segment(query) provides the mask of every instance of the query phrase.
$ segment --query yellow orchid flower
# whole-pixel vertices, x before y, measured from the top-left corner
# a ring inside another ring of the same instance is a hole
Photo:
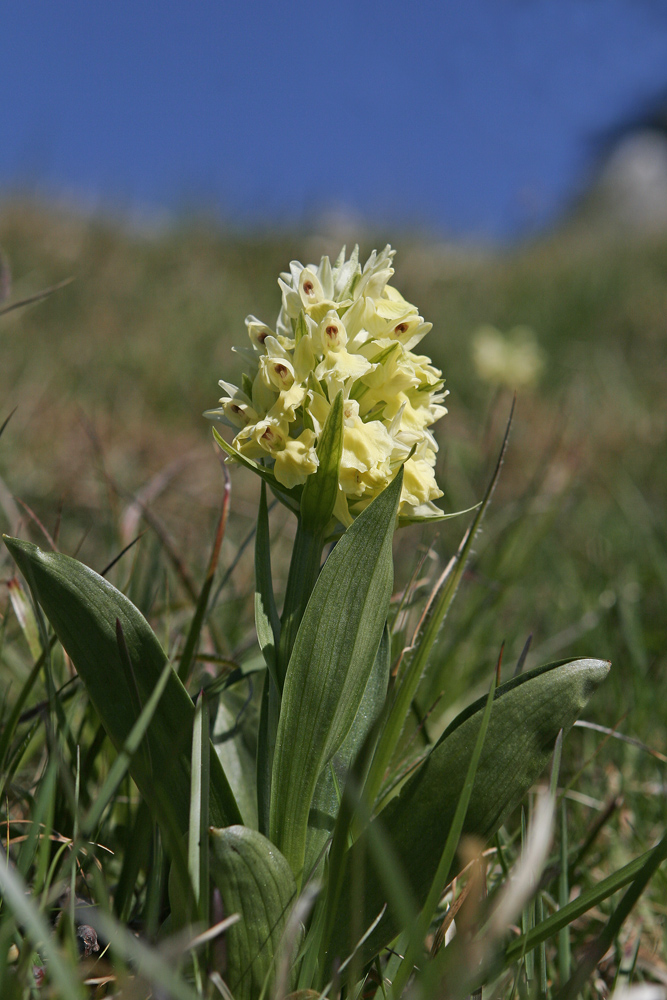
[[[283,449],[276,453],[275,458],[274,473],[277,479],[284,487],[291,488],[305,482],[308,475],[316,471],[318,462],[315,446],[315,433],[306,428],[296,439],[288,438]]]

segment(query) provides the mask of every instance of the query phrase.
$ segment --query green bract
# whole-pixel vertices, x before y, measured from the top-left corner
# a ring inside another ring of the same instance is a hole
[[[247,365],[241,389],[223,380],[219,383],[226,393],[217,408],[205,414],[236,429],[233,446],[238,456],[268,465],[278,483],[289,491],[305,483],[318,467],[317,444],[331,407],[340,390],[343,400],[343,442],[334,515],[345,527],[392,481],[401,465],[405,467],[399,512],[402,517],[429,518],[443,516],[433,501],[442,495],[433,476],[438,446],[429,428],[445,413],[442,373],[427,358],[412,351],[431,327],[391,284],[393,251],[389,245],[379,254],[375,250],[362,269],[356,247],[347,261],[344,247],[333,267],[325,255],[318,266],[293,262],[279,280],[283,301],[274,330],[252,315],[245,319],[251,346],[238,349]]]

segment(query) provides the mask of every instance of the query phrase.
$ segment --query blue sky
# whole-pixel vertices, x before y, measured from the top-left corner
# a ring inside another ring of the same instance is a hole
[[[162,210],[192,204],[255,223],[295,222],[338,210],[382,224],[416,224],[443,235],[508,238],[552,221],[589,176],[594,138],[667,88],[667,2],[650,0],[468,0],[464,3],[357,0],[234,3],[209,0],[0,0],[0,188],[32,186],[92,203]]]

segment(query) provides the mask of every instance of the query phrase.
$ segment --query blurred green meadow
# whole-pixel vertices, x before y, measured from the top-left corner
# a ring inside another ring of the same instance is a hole
[[[516,390],[516,405],[507,460],[475,553],[440,641],[438,676],[415,708],[431,738],[451,719],[438,712],[439,696],[460,708],[484,691],[504,641],[503,676],[510,676],[530,635],[527,665],[588,655],[612,660],[612,672],[588,707],[586,719],[636,740],[628,743],[584,727],[574,729],[565,747],[563,785],[585,767],[567,803],[574,828],[586,830],[607,801],[622,796],[589,864],[598,877],[650,847],[665,818],[667,700],[667,236],[628,234],[583,215],[538,240],[505,249],[448,245],[408,232],[346,234],[348,246],[358,240],[364,257],[389,241],[396,249],[397,286],[434,326],[422,346],[447,378],[449,414],[434,428],[440,445],[438,474],[444,510],[465,510],[480,500],[492,472]],[[301,231],[250,233],[220,228],[202,219],[187,219],[150,232],[117,220],[16,200],[0,205],[0,234],[9,304],[71,277],[71,283],[39,302],[0,315],[0,421],[15,410],[0,440],[0,503],[4,530],[48,546],[47,532],[60,549],[101,570],[141,531],[143,537],[110,573],[149,617],[160,618],[159,636],[173,651],[192,603],[188,586],[204,577],[223,494],[224,476],[202,411],[217,404],[219,377],[235,382],[241,367],[230,347],[244,340],[248,312],[271,325],[281,304],[275,277],[294,258],[307,262],[338,253],[345,236]],[[234,661],[253,656],[252,546],[242,547],[255,522],[259,484],[244,470],[231,467],[231,507],[214,588],[217,600],[209,618],[219,652]],[[397,536],[397,587],[404,586],[420,559],[424,588],[455,550],[469,520],[465,515],[436,527],[406,529]],[[664,974],[665,877],[659,871],[628,927],[642,930],[642,962]],[[538,359],[531,380],[508,360],[504,369],[483,364],[480,329],[489,326]],[[276,588],[280,593],[294,527],[286,510],[272,511]],[[0,664],[5,692],[27,669],[5,640]],[[6,585],[0,598],[6,636],[19,632]],[[1,572],[5,585],[14,571],[5,552]]]

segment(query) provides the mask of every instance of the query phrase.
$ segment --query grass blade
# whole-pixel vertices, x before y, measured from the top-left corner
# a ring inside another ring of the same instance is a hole
[[[651,876],[667,855],[667,843],[664,837],[658,845],[627,864],[579,896],[537,925],[528,935],[517,938],[507,946],[504,956],[504,968],[519,960],[525,949],[533,948],[558,934],[561,928],[576,920],[640,876],[639,886],[643,889]]]
[[[620,932],[625,921],[656,870],[667,858],[667,833],[649,853],[622,899],[608,920],[605,926],[571,978],[563,985],[556,996],[556,1000],[563,1000],[578,995],[600,960],[609,949]]]
[[[58,947],[47,922],[36,906],[27,887],[11,864],[0,864],[0,891],[5,901],[13,913],[18,923],[25,927],[26,932],[35,948],[39,948],[46,961],[50,977],[62,996],[72,1000],[83,1000],[86,995],[74,967],[68,963]]]
[[[189,828],[188,833],[188,867],[198,910],[198,918],[207,924],[209,915],[208,894],[209,881],[208,873],[209,786],[210,768],[209,707],[204,692],[200,692],[195,711],[192,747],[192,773]]]
[[[17,578],[13,576],[7,583],[11,604],[27,643],[33,659],[38,660],[42,652],[42,647],[39,628],[32,607],[20,582]]]
[[[75,281],[73,277],[69,277],[32,295],[0,307],[0,316],[7,314],[13,311],[42,300]]]
[[[514,408],[513,404],[500,452],[493,475],[481,504],[455,555],[441,575],[422,620],[424,624],[421,637],[413,639],[413,651],[407,668],[399,678],[369,773],[365,794],[368,801],[374,802],[378,795],[395,749],[398,743],[413,700],[441,626],[455,596],[471,552],[473,543],[489,504],[499,476],[508,443]]]
[[[111,951],[133,967],[139,976],[158,988],[174,1000],[202,1000],[199,995],[178,973],[166,959],[170,951],[170,939],[164,942],[159,950],[149,946],[107,914],[99,910],[90,914],[90,922],[100,936],[109,941]],[[181,949],[177,946],[173,951],[178,955]]]
[[[561,802],[561,830],[560,853],[560,873],[558,891],[559,908],[565,908],[569,900],[568,855],[568,836],[566,802],[564,798]],[[558,962],[560,981],[562,985],[569,979],[571,970],[571,957],[569,927],[566,923],[559,931],[558,938]]]
[[[38,677],[46,656],[42,652],[36,661],[20,691],[9,718],[0,733],[0,770],[4,771],[7,756],[11,742],[21,718],[24,707]]]
[[[544,666],[498,686],[463,830],[486,843],[552,759],[552,749],[561,728],[566,733],[608,671],[608,664],[598,660],[580,660],[562,664]],[[453,822],[470,759],[471,748],[475,746],[486,707],[485,700],[479,700],[462,712],[446,731],[419,769],[410,777],[398,796],[371,822],[385,827],[421,906],[426,901]],[[402,928],[390,906],[385,916],[365,945],[364,961],[368,961]],[[349,951],[345,918],[350,908],[350,878],[346,877],[331,943],[333,954],[341,955]],[[377,873],[366,872],[364,919],[368,926],[387,900],[379,885]],[[366,854],[367,828],[348,852],[348,873],[357,852]]]
[[[464,781],[440,860],[425,902],[420,913],[415,929],[411,931],[409,945],[404,959],[392,983],[392,996],[400,997],[415,966],[433,916],[446,885],[460,839],[473,790],[478,767],[491,716],[498,672],[494,671],[489,693]]]
[[[195,611],[188,633],[179,665],[178,675],[183,683],[187,683],[194,660],[202,629],[206,616],[213,581],[225,532],[229,510],[231,490],[231,484],[228,471],[223,464],[225,481],[222,504],[216,530],[214,542],[204,582],[196,604]]]

